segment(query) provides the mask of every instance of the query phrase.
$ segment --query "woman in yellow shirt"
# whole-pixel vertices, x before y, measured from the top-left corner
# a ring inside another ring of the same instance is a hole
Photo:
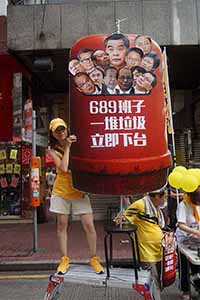
[[[92,211],[89,198],[86,194],[78,190],[73,187],[71,172],[69,169],[69,162],[70,148],[72,143],[76,142],[76,135],[70,135],[64,120],[59,118],[55,118],[50,122],[49,129],[49,144],[50,146],[49,153],[53,160],[56,167],[56,171],[57,173],[52,192],[50,206],[50,211],[56,213],[57,217],[57,236],[62,256],[60,264],[58,266],[57,271],[60,275],[66,273],[69,267],[69,258],[67,254],[67,242],[68,238],[67,233],[69,215],[71,212],[75,215],[79,215],[88,241],[90,253],[90,264],[96,273],[100,274],[104,272],[104,270],[101,264],[98,256],[96,256],[96,240],[97,240]]]

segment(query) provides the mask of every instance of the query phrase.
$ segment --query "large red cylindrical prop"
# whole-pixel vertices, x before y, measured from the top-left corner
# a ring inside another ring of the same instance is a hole
[[[171,157],[167,145],[165,119],[165,110],[163,86],[162,61],[161,51],[158,45],[149,38],[149,48],[146,52],[145,47],[138,63],[142,68],[141,74],[135,74],[129,62],[134,61],[134,56],[128,55],[129,52],[134,52],[133,47],[142,48],[140,44],[136,42],[136,35],[125,35],[130,44],[123,46],[124,40],[119,40],[119,36],[109,39],[107,35],[102,34],[83,37],[75,43],[71,50],[71,56],[79,66],[79,70],[71,69],[70,83],[71,119],[71,132],[77,136],[77,143],[73,144],[71,151],[71,157],[74,186],[81,190],[101,194],[112,194],[121,195],[142,193],[154,190],[164,185],[166,181],[167,170],[171,163]],[[109,93],[109,81],[106,69],[111,66],[115,68],[112,74],[116,73],[116,83],[113,91]],[[100,50],[99,55],[103,53],[109,59],[109,63],[102,64],[95,58],[95,50]],[[105,80],[99,81],[92,76],[94,69],[103,70]],[[91,85],[90,80],[95,84],[95,88]],[[130,86],[130,79],[133,74],[132,82]],[[122,47],[126,48],[124,54]]]

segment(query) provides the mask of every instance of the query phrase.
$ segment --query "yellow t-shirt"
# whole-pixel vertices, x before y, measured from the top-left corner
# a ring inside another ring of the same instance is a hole
[[[54,195],[56,195],[66,200],[79,199],[83,198],[84,197],[84,193],[78,190],[73,187],[72,176],[71,171],[69,170],[66,172],[57,169],[57,173],[55,181],[53,186],[52,193]],[[62,148],[60,147],[56,149],[60,150],[58,151],[55,150],[57,155],[62,159],[63,155],[62,150]],[[61,153],[60,151],[61,149]]]
[[[143,199],[141,199],[131,204],[125,212],[125,215],[128,220],[132,223],[136,224],[137,226],[137,234],[139,247],[140,257],[141,262],[157,262],[161,260],[162,252],[162,247],[161,243],[162,235],[162,231],[159,225],[158,224],[154,224],[147,221],[141,219],[136,215],[135,214],[131,215],[131,210],[133,209],[138,212],[143,213],[145,212],[145,205]]]
[[[84,193],[78,190],[73,187],[71,171],[65,172],[61,172],[60,169],[57,173],[56,180],[55,180],[52,192],[53,195],[56,195],[66,200],[76,199],[80,199],[84,197]]]

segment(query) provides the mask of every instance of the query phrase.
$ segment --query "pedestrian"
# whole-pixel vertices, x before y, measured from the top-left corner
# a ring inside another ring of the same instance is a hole
[[[69,216],[71,212],[75,215],[79,215],[87,238],[90,252],[90,264],[96,273],[100,274],[104,272],[103,267],[100,262],[100,258],[96,254],[96,244],[97,238],[94,225],[92,209],[88,195],[78,190],[73,187],[71,171],[70,172],[69,165],[70,149],[72,144],[76,142],[76,135],[70,135],[66,122],[62,119],[56,118],[50,122],[49,129],[49,144],[50,146],[49,153],[53,160],[56,167],[57,175],[53,187],[50,203],[50,211],[55,213],[57,217],[57,234],[60,250],[62,255],[60,263],[58,266],[57,271],[60,275],[66,273],[69,267],[69,258],[67,252],[68,235],[67,234]]]
[[[152,293],[154,297],[154,300],[161,300],[160,294],[161,290],[161,284],[160,280],[161,272],[162,248],[162,238],[163,236],[162,229],[165,225],[164,217],[161,208],[166,202],[166,194],[165,187],[161,188],[161,189],[147,193],[143,198],[134,202],[127,208],[122,217],[122,221],[128,221],[135,224],[137,227],[137,233],[139,250],[141,267],[144,269],[151,270],[152,274],[153,281],[152,286]],[[120,217],[113,219],[118,225],[120,221]]]
[[[55,182],[56,174],[55,170],[53,168],[51,169],[47,172],[46,179],[46,181],[48,189],[48,196],[51,195],[52,190],[54,182]]]
[[[177,220],[176,215],[177,207],[177,203],[181,202],[183,200],[183,196],[184,194],[182,191],[169,186],[168,189],[168,198],[167,215],[167,221],[168,225],[171,229],[175,231],[176,230]]]
[[[178,244],[188,240],[188,238],[192,238],[195,246],[200,242],[200,230],[199,226],[200,222],[200,186],[193,192],[183,195],[183,200],[178,204],[177,211],[177,222],[178,226],[176,232]],[[188,265],[186,257],[181,253],[179,253],[179,278],[180,282],[179,283],[182,296],[183,299],[190,299],[189,292],[188,269]],[[194,265],[190,262],[190,266],[192,274],[193,275],[200,273],[200,266]],[[200,289],[200,279],[195,280],[195,285]]]

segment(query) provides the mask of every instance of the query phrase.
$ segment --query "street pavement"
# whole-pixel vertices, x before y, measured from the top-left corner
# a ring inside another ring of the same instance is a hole
[[[33,224],[0,224],[0,234],[1,238],[0,249],[0,271],[9,270],[28,270],[55,270],[60,258],[60,254],[56,236],[56,223],[44,223],[42,224],[38,224],[38,251],[33,253]],[[68,247],[69,249],[70,262],[77,263],[77,262],[86,263],[89,261],[89,252],[85,234],[80,223],[81,222],[72,222],[69,227],[68,235],[69,239]],[[122,235],[116,235],[113,242],[114,256],[116,258],[126,258],[131,257],[131,249],[130,244],[120,242],[127,239],[127,237]],[[97,221],[95,225],[97,233],[97,253],[103,262],[105,261],[104,254],[104,238],[105,234],[103,222]]]
[[[0,234],[1,238],[0,249],[0,299],[5,300],[17,300],[19,299],[40,300],[44,299],[45,291],[48,285],[48,279],[49,275],[54,273],[60,258],[60,255],[56,239],[56,223],[45,223],[43,224],[38,224],[38,251],[33,253],[33,224],[0,224]],[[61,291],[60,300],[66,300],[71,299],[76,300],[104,300],[117,299],[135,300],[139,298],[134,290],[128,290],[124,289],[99,287],[85,286],[78,284],[70,284],[65,282]],[[76,263],[88,263],[89,258],[87,242],[82,228],[80,222],[72,222],[69,228],[69,254],[71,262]],[[114,237],[113,246],[113,258],[131,258],[131,248],[124,235],[118,235]],[[103,223],[99,221],[95,223],[98,238],[97,249],[102,261],[105,262],[104,253],[104,235],[105,235]],[[177,283],[172,286],[164,290],[162,300],[173,299],[180,300]]]
[[[15,273],[15,279],[13,279],[13,274],[10,274],[10,280],[8,275],[4,273],[0,273],[0,299],[5,300],[43,300],[47,286],[48,282],[48,278],[40,278],[43,277],[48,277],[48,272],[44,272],[40,273],[36,272],[33,274],[34,278],[31,278],[31,272],[27,273]],[[62,287],[60,295],[59,300],[120,300],[124,299],[129,300],[135,300],[141,297],[132,289],[113,288],[97,287],[79,284],[71,284],[65,282]],[[177,289],[177,283],[169,288],[165,289],[162,294],[162,300],[181,300],[180,296]],[[24,278],[21,278],[23,274]],[[23,279],[27,276],[27,279]]]

